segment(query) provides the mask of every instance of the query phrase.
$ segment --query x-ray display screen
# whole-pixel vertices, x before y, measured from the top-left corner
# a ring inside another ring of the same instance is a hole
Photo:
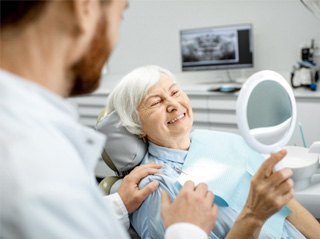
[[[240,68],[253,67],[252,30],[252,24],[243,24],[241,25],[227,26],[185,30],[180,31],[180,41],[181,49],[182,69],[183,71],[194,70],[226,69],[233,68]]]

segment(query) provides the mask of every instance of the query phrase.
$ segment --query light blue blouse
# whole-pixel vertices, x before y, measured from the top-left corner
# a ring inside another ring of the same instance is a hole
[[[163,165],[161,174],[151,175],[141,181],[140,186],[142,188],[151,181],[156,180],[160,181],[160,187],[147,198],[139,208],[139,209],[130,215],[130,221],[133,226],[142,239],[156,239],[164,238],[164,228],[160,214],[161,196],[161,190],[165,190],[173,201],[174,199],[179,192],[179,188],[176,186],[179,175],[189,151],[172,149],[161,147],[149,142],[148,152],[142,163],[143,164],[150,162],[155,162]],[[238,215],[237,211],[236,211],[230,207],[219,207],[218,217],[217,222],[213,230],[209,236],[210,239],[217,238],[224,238],[230,230]],[[283,232],[281,238],[286,239],[295,239],[306,238],[289,222],[285,220]],[[259,238],[276,238],[266,232],[265,232],[262,231]]]

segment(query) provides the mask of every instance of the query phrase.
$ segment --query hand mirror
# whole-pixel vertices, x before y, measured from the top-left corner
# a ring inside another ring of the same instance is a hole
[[[240,91],[237,101],[236,110],[238,127],[241,134],[251,148],[261,153],[268,154],[273,153],[279,150],[288,143],[293,133],[296,122],[296,104],[292,89],[286,80],[279,74],[273,71],[265,70],[254,74],[245,82]],[[277,170],[283,168],[280,161],[275,168]]]

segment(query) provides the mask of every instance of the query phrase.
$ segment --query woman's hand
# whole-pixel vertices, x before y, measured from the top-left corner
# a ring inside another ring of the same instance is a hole
[[[251,181],[251,185],[249,195],[246,202],[244,210],[248,213],[252,215],[255,219],[262,223],[263,223],[271,216],[278,211],[290,201],[293,197],[293,182],[291,178],[292,174],[291,170],[287,168],[274,172],[273,171],[274,166],[286,155],[286,150],[282,150],[277,153],[273,154],[261,165],[259,169],[253,177]]]
[[[278,211],[290,201],[293,197],[293,182],[290,178],[293,172],[289,169],[283,169],[273,173],[274,166],[286,155],[286,150],[282,150],[277,153],[273,154],[261,165],[259,169],[253,177],[251,183],[250,191],[245,205],[233,226],[225,239],[235,239],[240,238],[255,239],[259,238],[260,231],[263,225],[268,218]]]

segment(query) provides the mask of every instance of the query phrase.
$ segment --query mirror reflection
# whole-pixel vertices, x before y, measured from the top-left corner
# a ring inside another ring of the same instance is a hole
[[[249,97],[247,108],[247,113],[248,125],[250,130],[250,134],[257,140],[261,143],[268,145],[274,144],[281,140],[288,131],[290,127],[292,120],[292,107],[289,95],[282,85],[272,80],[266,80],[259,83],[252,91]]]

